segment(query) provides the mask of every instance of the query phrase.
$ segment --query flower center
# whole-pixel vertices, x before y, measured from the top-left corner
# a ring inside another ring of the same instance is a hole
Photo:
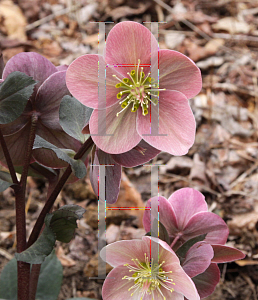
[[[175,290],[170,287],[167,283],[175,285],[172,279],[168,278],[167,274],[172,274],[172,270],[167,272],[163,271],[162,266],[165,262],[164,260],[161,264],[155,264],[152,268],[151,263],[145,252],[145,262],[141,262],[137,259],[132,259],[135,266],[132,266],[128,264],[125,264],[126,267],[129,268],[129,272],[134,272],[131,277],[129,276],[125,276],[121,279],[134,280],[134,285],[129,288],[128,291],[135,289],[131,295],[132,296],[136,291],[140,291],[140,300],[142,300],[145,295],[151,295],[153,300],[154,300],[154,291],[157,290],[160,296],[165,300],[167,299],[162,292],[162,288],[168,289],[171,293]],[[153,258],[152,263],[153,265]]]
[[[143,67],[140,68],[140,60],[138,60],[138,64],[136,70],[131,70],[133,71],[127,73],[129,78],[120,79],[115,75],[113,75],[116,79],[120,81],[115,87],[121,89],[117,96],[118,99],[123,99],[119,103],[123,109],[117,114],[117,116],[123,111],[131,104],[131,111],[134,112],[141,106],[142,110],[142,114],[145,116],[148,112],[149,102],[153,103],[155,106],[158,103],[159,91],[164,90],[158,88],[158,83],[152,78],[150,76],[151,72],[146,75],[146,77],[143,71]]]

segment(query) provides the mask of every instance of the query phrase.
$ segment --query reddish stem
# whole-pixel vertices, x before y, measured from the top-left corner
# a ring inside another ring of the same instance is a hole
[[[29,166],[31,158],[36,129],[36,125],[38,119],[36,115],[32,115],[31,126],[27,148],[27,150],[20,182],[20,189],[15,192],[16,204],[16,225],[17,247],[17,252],[20,253],[26,249],[26,224],[25,203],[26,185],[28,173]],[[18,262],[18,300],[28,300],[29,296],[30,267],[30,264],[23,262]]]
[[[31,269],[29,287],[29,300],[35,300],[36,296],[38,281],[40,273],[41,265],[42,264],[34,264]],[[58,176],[54,176],[49,178],[49,185],[47,195],[48,198],[54,189],[58,180]],[[41,232],[43,231],[44,227],[43,225]]]
[[[26,247],[30,247],[37,239],[44,223],[45,218],[47,214],[51,209],[58,195],[72,172],[71,166],[69,165],[57,184],[51,194],[48,198],[38,218],[30,236]],[[74,157],[74,159],[79,159],[92,147],[93,143],[93,142],[90,136],[87,141],[83,144],[77,153]]]
[[[2,147],[7,164],[8,168],[9,168],[10,174],[12,178],[13,183],[15,184],[19,184],[14,167],[11,157],[9,152],[3,135],[1,129],[0,130],[0,143]]]

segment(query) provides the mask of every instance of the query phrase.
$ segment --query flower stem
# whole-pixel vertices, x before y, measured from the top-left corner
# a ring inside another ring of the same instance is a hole
[[[30,236],[26,247],[30,247],[37,239],[40,233],[42,227],[44,223],[44,220],[47,214],[51,209],[58,195],[72,172],[71,166],[69,165],[60,179],[53,190],[51,194],[48,198],[38,218]],[[89,137],[86,141],[81,147],[77,153],[74,157],[74,159],[80,159],[85,153],[87,151],[92,148],[93,142],[91,137]]]
[[[29,287],[29,300],[35,300],[37,289],[38,281],[40,273],[41,265],[42,264],[33,264],[31,268],[30,278]],[[48,187],[47,196],[48,198],[54,189],[58,180],[58,176],[48,176],[49,185]],[[40,234],[41,234],[44,228],[44,226],[43,226]],[[44,175],[48,175],[50,174],[46,174]]]
[[[19,184],[14,167],[11,157],[9,152],[3,135],[1,129],[0,130],[0,143],[2,147],[7,164],[8,168],[9,168],[10,174],[12,178],[13,183],[15,184]]]
[[[35,300],[37,289],[38,282],[41,266],[41,264],[36,264],[32,265],[30,278],[29,295],[29,300]]]
[[[36,126],[38,118],[36,115],[32,115],[30,132],[26,155],[23,167],[20,183],[20,187],[18,191],[15,191],[16,205],[16,225],[17,247],[17,252],[20,253],[26,249],[26,224],[25,201],[26,185],[28,173],[29,166],[31,158],[34,140],[35,138]],[[30,269],[30,264],[23,262],[18,262],[18,300],[28,300],[29,296],[29,291]]]
[[[170,246],[173,250],[173,247],[180,238],[180,235],[177,235],[174,239]]]

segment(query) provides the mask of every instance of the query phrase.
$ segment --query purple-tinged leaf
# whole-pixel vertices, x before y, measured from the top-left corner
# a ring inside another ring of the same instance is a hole
[[[39,136],[36,135],[36,137],[34,143],[33,150],[36,149],[45,148],[43,149],[48,149],[54,152],[58,158],[67,163],[70,164],[75,175],[79,178],[83,178],[86,174],[86,168],[84,164],[80,159],[76,160],[72,158],[70,158],[76,154],[73,150],[65,149],[61,149],[50,143],[45,140]]]

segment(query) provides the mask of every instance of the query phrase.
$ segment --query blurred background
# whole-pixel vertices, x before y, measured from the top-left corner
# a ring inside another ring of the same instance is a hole
[[[160,22],[158,35],[160,49],[170,49],[180,51],[196,62],[203,74],[203,88],[200,94],[190,101],[197,123],[197,131],[195,143],[186,156],[176,157],[161,152],[155,159],[155,164],[161,164],[159,171],[159,193],[167,198],[173,191],[183,187],[194,187],[205,195],[210,211],[219,214],[228,224],[230,232],[227,244],[243,251],[246,255],[246,260],[220,265],[221,280],[210,300],[229,299],[257,300],[258,286],[258,249],[257,245],[258,231],[258,121],[258,0],[219,0],[215,1],[205,0],[145,0],[100,0],[96,1],[86,0],[1,0],[0,5],[0,45],[5,63],[18,52],[29,51],[38,52],[56,65],[69,64],[80,55],[98,52],[104,46],[106,37],[98,34],[98,21],[109,22],[106,26],[106,36],[115,23],[127,20],[139,22]],[[87,211],[80,223],[74,239],[68,244],[57,243],[57,254],[64,268],[64,276],[63,285],[58,300],[81,296],[100,299],[103,280],[88,279],[97,275],[98,266],[97,243],[98,210],[97,199],[92,190],[88,177],[66,187],[60,194],[56,202],[56,207],[66,204],[77,204],[83,206]],[[143,207],[151,194],[151,178],[149,165],[130,169],[124,169],[121,190],[116,207]],[[145,233],[141,222],[143,210],[116,210],[109,208],[107,212],[107,229],[106,234],[108,243],[123,239],[140,238]],[[0,194],[0,270],[15,254],[15,227],[14,196],[10,188]],[[29,233],[45,201],[47,187],[45,181],[28,178],[27,228]]]

